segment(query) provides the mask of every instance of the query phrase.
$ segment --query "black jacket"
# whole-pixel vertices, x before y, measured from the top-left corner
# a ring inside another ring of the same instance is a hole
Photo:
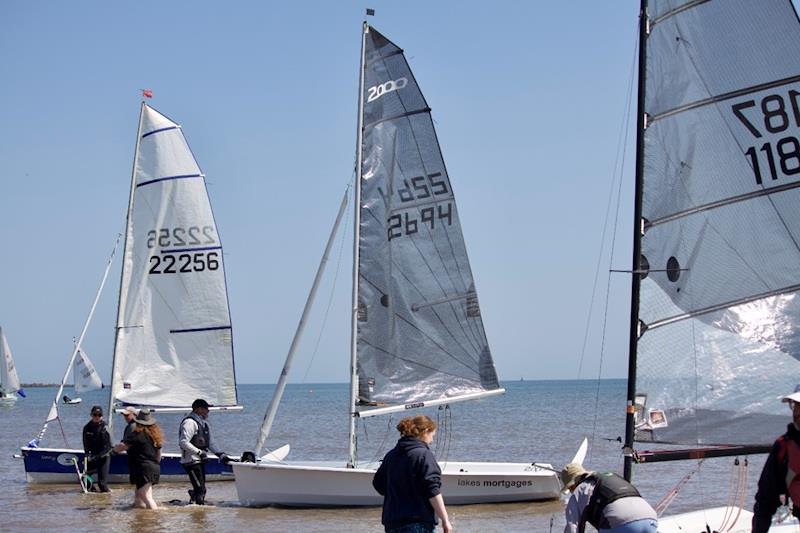
[[[781,438],[774,443],[763,468],[758,484],[758,488],[755,498],[753,525],[752,533],[766,533],[769,529],[772,517],[780,505],[780,496],[787,494],[786,478],[788,467],[788,459],[785,447],[781,445]],[[800,432],[791,422],[787,427],[787,431],[782,438],[792,440],[800,445]],[[796,503],[794,513],[798,511]]]
[[[111,438],[107,430],[105,422],[95,423],[92,420],[83,427],[83,447],[90,460],[109,451],[112,447],[111,442]]]
[[[384,496],[382,516],[382,524],[388,528],[414,523],[436,524],[435,511],[428,500],[441,492],[441,470],[429,446],[417,438],[403,437],[398,442],[394,449],[388,452],[384,458],[373,479],[373,486],[377,492]]]

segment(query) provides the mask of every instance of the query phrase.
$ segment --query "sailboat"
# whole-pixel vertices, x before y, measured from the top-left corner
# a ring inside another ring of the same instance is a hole
[[[638,117],[629,356],[624,476],[631,480],[633,464],[766,453],[792,419],[779,397],[792,391],[800,375],[800,267],[800,216],[797,208],[800,190],[800,24],[791,0],[640,1]],[[744,497],[733,506],[701,509],[660,519],[659,532],[750,531],[751,512],[744,510]],[[635,450],[635,443],[680,445],[683,449]],[[799,527],[793,519],[791,525],[775,526],[770,531]],[[646,477],[646,466],[637,471]]]
[[[78,394],[103,388],[103,383],[92,362],[83,350],[78,349],[72,368],[73,379],[74,385],[73,384],[74,391]],[[76,405],[82,403],[82,398],[78,397],[72,399],[65,394],[62,398],[64,404],[69,405]]]
[[[126,223],[107,423],[110,430],[115,420],[114,412],[127,406],[146,407],[157,413],[190,411],[193,399],[204,398],[218,411],[239,410],[234,368],[232,331],[224,271],[223,251],[202,173],[178,124],[143,102],[141,106]],[[71,449],[43,448],[39,446],[48,423],[57,420],[57,396],[39,437],[22,449],[28,482],[61,482],[75,480],[74,460],[83,461],[83,451]],[[162,455],[161,476],[163,480],[186,478],[177,453],[166,453]],[[112,456],[110,481],[121,482],[128,481],[127,460],[122,456]],[[209,479],[219,479],[231,469],[215,459],[208,464]],[[88,319],[74,349],[70,364],[76,359],[102,287],[102,282]],[[103,280],[108,274],[110,259]]]
[[[0,406],[10,406],[15,404],[18,396],[25,396],[24,390],[21,387],[20,383],[9,345],[2,328],[0,328],[0,350],[2,350],[2,366],[0,366]]]
[[[269,459],[233,465],[239,501],[246,505],[321,506],[355,506],[380,505],[383,498],[372,489],[371,480],[378,464],[359,461],[355,423],[362,418],[494,396],[502,394],[486,335],[450,180],[442,158],[428,106],[400,48],[365,22],[362,35],[355,198],[355,223],[350,376],[349,456],[339,461],[311,462],[286,462]],[[547,464],[459,462],[442,462],[443,488],[448,503],[458,504],[556,499],[562,486]],[[294,351],[346,204],[345,196],[269,409],[254,454],[261,454],[283,391]]]

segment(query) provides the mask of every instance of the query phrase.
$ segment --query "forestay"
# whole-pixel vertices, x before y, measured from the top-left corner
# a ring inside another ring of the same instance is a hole
[[[231,325],[225,281],[222,246],[210,205],[204,178],[178,124],[142,103],[127,225],[112,382],[112,402],[157,407],[188,408],[194,399],[200,397],[217,406],[231,406],[236,404]]]
[[[364,66],[364,102],[361,181],[357,331],[357,362],[360,413],[365,417],[373,406],[402,405],[445,399],[452,401],[499,391],[498,380],[484,330],[479,305],[450,181],[442,158],[429,109],[401,49],[371,27],[366,36]]]
[[[647,43],[646,109],[648,122],[645,137],[642,268],[649,271],[641,282],[640,319],[636,391],[646,396],[644,416],[639,419],[637,439],[686,444],[768,444],[784,430],[789,414],[776,397],[792,390],[800,374],[800,267],[800,37],[800,23],[789,0],[662,1],[650,1],[651,30]]]

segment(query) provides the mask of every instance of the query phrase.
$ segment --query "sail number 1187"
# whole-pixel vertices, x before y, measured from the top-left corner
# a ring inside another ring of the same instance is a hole
[[[796,128],[800,127],[800,92],[790,89],[786,95],[776,94],[767,95],[759,101],[749,100],[735,104],[731,108],[734,114],[755,138],[760,139],[765,133],[774,134],[782,133],[791,127]],[[756,183],[760,186],[766,176],[775,181],[779,176],[778,169],[785,177],[800,173],[800,142],[796,136],[785,136],[774,142],[764,142],[760,146],[756,143],[745,150],[745,154],[749,159]]]

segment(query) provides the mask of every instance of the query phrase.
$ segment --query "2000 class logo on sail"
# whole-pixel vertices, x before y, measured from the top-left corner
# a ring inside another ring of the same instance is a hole
[[[368,94],[367,101],[368,103],[378,99],[385,94],[407,87],[408,81],[406,77],[402,77],[395,80],[391,80],[379,85],[374,86],[367,89]]]

